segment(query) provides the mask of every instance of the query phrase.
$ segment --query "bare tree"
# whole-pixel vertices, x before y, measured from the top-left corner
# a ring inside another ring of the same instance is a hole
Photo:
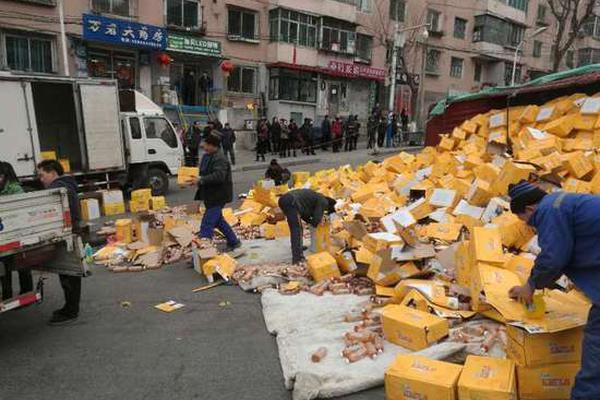
[[[560,64],[567,52],[571,47],[583,26],[591,15],[593,15],[594,7],[598,2],[595,0],[547,0],[551,13],[556,21],[556,30],[554,38],[554,48],[552,64],[553,71],[558,71]]]

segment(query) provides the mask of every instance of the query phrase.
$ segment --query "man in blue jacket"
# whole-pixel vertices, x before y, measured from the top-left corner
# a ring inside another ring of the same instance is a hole
[[[549,194],[528,182],[522,181],[509,188],[512,212],[537,230],[539,244],[541,251],[536,260],[527,283],[522,286],[513,287],[509,292],[510,297],[527,303],[531,303],[534,290],[552,287],[555,281],[564,274],[591,300],[592,304],[584,334],[581,365],[581,369],[576,378],[572,393],[572,400],[583,400],[600,399],[600,196],[559,192]]]

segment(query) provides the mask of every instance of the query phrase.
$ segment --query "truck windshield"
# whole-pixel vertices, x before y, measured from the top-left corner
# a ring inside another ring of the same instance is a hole
[[[177,148],[178,145],[176,136],[167,121],[163,118],[155,118],[144,118],[144,125],[147,139],[162,139],[169,147],[173,148]]]

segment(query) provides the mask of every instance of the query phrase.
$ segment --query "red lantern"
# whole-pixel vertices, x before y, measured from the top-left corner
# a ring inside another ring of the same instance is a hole
[[[226,60],[221,63],[220,67],[225,77],[228,77],[231,72],[234,68],[234,64],[230,61]]]
[[[168,66],[172,61],[172,59],[168,54],[164,53],[159,53],[157,57],[157,61],[163,66]]]

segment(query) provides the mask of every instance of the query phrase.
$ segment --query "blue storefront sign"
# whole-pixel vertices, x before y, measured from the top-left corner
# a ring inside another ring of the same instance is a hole
[[[166,49],[167,44],[167,34],[166,29],[157,26],[128,21],[89,14],[83,14],[83,39],[125,45],[141,48],[160,50]]]

